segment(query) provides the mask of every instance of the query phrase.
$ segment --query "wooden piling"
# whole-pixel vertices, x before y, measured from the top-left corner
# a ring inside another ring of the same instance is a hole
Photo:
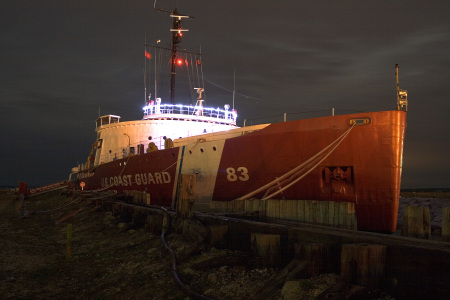
[[[331,244],[317,243],[295,243],[293,246],[293,252],[294,258],[304,261],[308,261],[308,274],[310,277],[317,276],[321,274],[330,273],[335,273],[339,271],[339,256],[336,247]]]
[[[298,218],[298,205],[297,205],[299,201],[295,200],[280,200],[280,215],[283,219],[292,220],[297,220]]]
[[[297,201],[297,220],[301,222],[304,222],[305,220],[305,202],[304,200],[301,200]]]
[[[425,206],[406,206],[404,210],[403,223],[401,233],[404,236],[421,238],[425,239],[429,239],[431,234],[431,228],[429,207]]]
[[[347,202],[322,201],[310,200],[286,200],[270,199],[266,200],[254,199],[247,199],[245,200],[238,200],[225,202],[219,201],[211,201],[210,206],[211,209],[227,212],[243,212],[241,211],[253,212],[258,211],[261,217],[267,217],[275,219],[281,219],[292,220],[317,224],[328,225],[351,230],[357,230],[357,225],[355,211],[355,204]]]
[[[335,205],[338,205],[339,209],[338,208],[339,214],[339,219],[335,221],[337,221],[336,226],[341,228],[353,230],[357,230],[357,223],[355,211],[355,205],[354,203],[344,202],[335,202]]]
[[[177,194],[178,195],[177,200],[176,209],[178,217],[190,217],[193,215],[192,208],[194,204],[195,200],[196,179],[195,175],[187,174],[180,174],[177,189],[178,189]]]
[[[331,246],[326,244],[314,243],[309,243],[304,245],[304,260],[309,261],[309,272],[310,276],[317,276],[321,274],[331,272],[332,270],[332,263]]]
[[[442,237],[443,241],[448,242],[450,242],[450,207],[443,207],[442,210]]]
[[[232,210],[232,211],[239,212],[245,211],[245,200],[235,200],[237,201],[232,201],[234,202],[234,206]]]
[[[273,199],[269,199],[267,200],[266,201],[266,213],[267,217],[277,219],[281,218],[280,217],[280,200]]]
[[[226,248],[227,246],[226,235],[228,231],[228,226],[224,225],[213,225],[215,226],[210,226],[210,242],[214,247],[221,248]]]
[[[144,195],[145,203],[146,205],[150,205],[151,204],[151,200],[150,193],[143,192],[145,193],[143,193]]]
[[[281,254],[280,235],[269,234],[257,233],[251,233],[251,244],[254,252],[258,255],[262,257],[263,265],[267,266],[274,267],[279,265],[281,261]]]
[[[133,190],[133,203],[139,204],[142,203],[142,192],[135,190]]]
[[[341,261],[341,277],[347,282],[351,284],[356,284],[365,286],[378,287],[383,278],[385,270],[386,251],[387,247],[384,245],[362,244],[342,244]]]
[[[264,209],[261,207],[261,203],[264,201],[259,199],[252,199],[254,198],[250,199],[243,200],[244,202],[244,210],[247,211],[252,212],[261,211]]]

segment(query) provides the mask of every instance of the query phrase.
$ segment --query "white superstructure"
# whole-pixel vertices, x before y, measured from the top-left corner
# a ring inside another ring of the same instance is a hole
[[[144,112],[143,120],[120,122],[120,117],[115,115],[105,115],[97,119],[96,124],[97,139],[93,146],[90,157],[94,167],[95,166],[131,155],[144,153],[163,149],[174,146],[172,140],[183,138],[226,131],[236,128],[236,111],[230,111],[227,104],[224,109],[214,108],[206,108],[201,105],[191,106],[180,105],[160,104],[162,101],[158,98],[155,105],[151,100],[148,105],[143,108]]]

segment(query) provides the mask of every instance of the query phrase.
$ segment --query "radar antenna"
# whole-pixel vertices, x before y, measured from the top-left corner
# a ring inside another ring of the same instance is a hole
[[[399,67],[397,63],[395,66],[396,83],[397,91],[397,109],[407,111],[408,102],[407,99],[407,90],[403,90],[399,88],[399,71],[398,73]]]

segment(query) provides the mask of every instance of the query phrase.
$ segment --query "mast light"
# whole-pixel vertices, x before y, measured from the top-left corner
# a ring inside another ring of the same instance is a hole
[[[174,14],[170,14],[170,17],[173,18],[178,18],[180,20],[182,18],[190,18],[190,16],[182,15]]]

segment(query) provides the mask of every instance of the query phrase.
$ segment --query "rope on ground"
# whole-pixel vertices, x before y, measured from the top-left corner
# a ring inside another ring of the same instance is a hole
[[[178,274],[177,271],[175,256],[174,252],[172,250],[167,244],[165,240],[165,235],[168,228],[168,219],[167,209],[166,209],[162,207],[160,208],[165,211],[165,216],[164,214],[165,221],[163,221],[163,227],[161,236],[161,240],[162,244],[164,247],[169,253],[171,257],[171,266],[170,271],[171,269],[172,276],[177,284],[182,290],[186,295],[195,299],[204,300],[213,300],[213,299],[199,294],[191,290],[183,283]],[[162,258],[162,253],[161,255],[161,260]]]

